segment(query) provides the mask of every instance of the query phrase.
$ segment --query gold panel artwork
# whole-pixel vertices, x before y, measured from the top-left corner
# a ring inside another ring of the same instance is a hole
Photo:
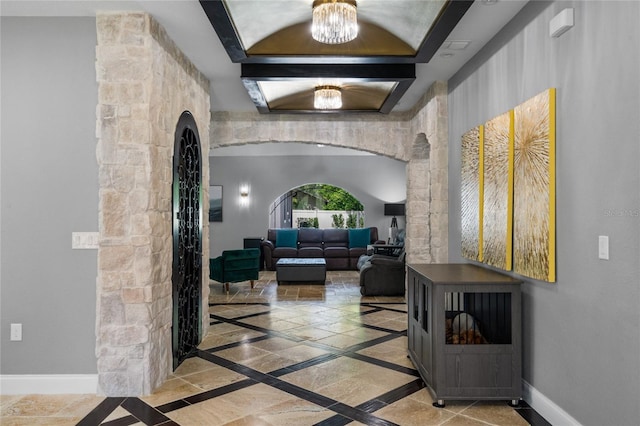
[[[556,91],[552,88],[524,102],[512,110],[462,134],[461,155],[461,249],[463,257],[532,278],[549,282],[556,282],[556,216],[555,167]]]
[[[461,184],[461,206],[462,256],[470,260],[482,261],[481,244],[482,239],[481,212],[482,209],[481,200],[481,155],[483,126],[478,126],[466,132],[462,137],[462,161]]]
[[[513,253],[514,271],[519,274],[540,280],[555,282],[555,89],[550,89],[517,106],[514,111],[515,127],[514,152],[514,174]]]
[[[483,257],[482,261],[490,265],[506,270],[511,270],[511,223],[512,182],[510,178],[512,170],[512,110],[492,119],[484,125],[484,157],[482,162],[484,169],[484,180],[482,248]]]

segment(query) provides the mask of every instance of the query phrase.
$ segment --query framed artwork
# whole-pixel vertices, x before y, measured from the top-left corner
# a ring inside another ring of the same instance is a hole
[[[512,214],[513,192],[513,109],[503,114],[490,120],[484,125],[483,158],[481,162],[484,173],[483,178],[482,257],[482,261],[490,265],[506,270],[512,270]]]
[[[219,185],[214,185],[209,187],[209,222],[222,222],[222,211],[223,191],[223,187]]]
[[[548,89],[516,107],[514,111],[515,132],[514,147],[514,187],[513,260],[514,271],[524,276],[555,283],[555,89]]]

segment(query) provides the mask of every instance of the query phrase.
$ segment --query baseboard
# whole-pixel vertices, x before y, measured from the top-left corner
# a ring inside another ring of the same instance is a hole
[[[70,374],[68,375],[0,375],[0,394],[5,395],[46,394],[96,394],[98,387],[98,374]]]
[[[549,422],[552,426],[581,426],[581,424],[569,414],[526,381],[522,379],[523,387],[523,400],[529,404],[532,408]]]

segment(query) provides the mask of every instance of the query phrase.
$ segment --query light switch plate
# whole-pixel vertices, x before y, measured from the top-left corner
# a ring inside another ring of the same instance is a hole
[[[598,251],[599,259],[605,260],[609,260],[609,237],[607,236],[599,236],[598,247]]]
[[[22,341],[22,324],[20,323],[11,323],[10,328],[11,326],[10,333],[10,340],[13,341]]]

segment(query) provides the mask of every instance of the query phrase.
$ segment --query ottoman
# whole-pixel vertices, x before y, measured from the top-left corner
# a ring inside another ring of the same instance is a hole
[[[326,262],[324,258],[280,258],[276,264],[276,279],[279,285],[286,282],[314,282],[324,284],[326,279]]]

